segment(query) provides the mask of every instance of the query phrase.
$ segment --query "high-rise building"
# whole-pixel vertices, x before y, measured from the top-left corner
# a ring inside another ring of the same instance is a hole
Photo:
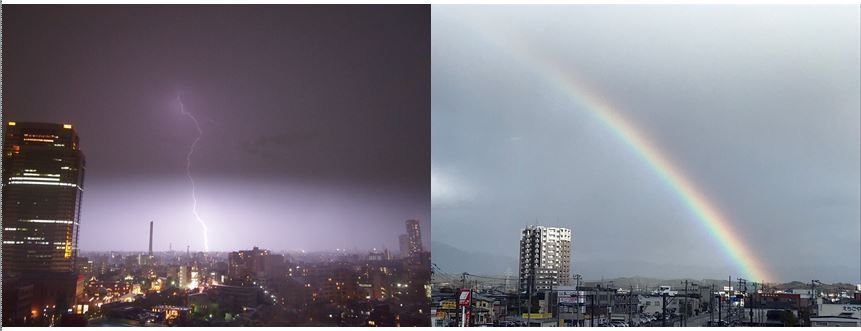
[[[571,251],[572,235],[570,229],[564,228],[537,226],[529,226],[521,231],[520,248],[520,287],[521,291],[534,290],[548,290],[555,286],[568,285],[571,271]]]
[[[200,285],[201,281],[201,276],[200,271],[197,265],[192,265],[190,269],[189,275],[190,275],[189,281],[188,288],[192,289],[196,288]]]
[[[189,266],[185,265],[180,265],[178,275],[179,287],[186,288],[190,287],[191,281],[191,269]]]
[[[406,233],[408,237],[408,247],[409,257],[418,257],[423,251],[421,236],[421,231],[419,221],[414,219],[412,220],[407,220],[405,224],[406,226]]]
[[[228,277],[232,284],[241,285],[248,285],[256,280],[265,278],[265,271],[268,261],[270,253],[268,250],[262,250],[255,246],[252,250],[238,251],[229,253],[228,258]]]
[[[6,122],[3,143],[3,181],[2,194],[3,254],[2,265],[4,277],[16,277],[23,282],[33,284],[33,307],[49,305],[73,305],[76,282],[75,260],[77,253],[80,211],[83,188],[85,158],[79,147],[79,139],[72,125],[65,124]]]

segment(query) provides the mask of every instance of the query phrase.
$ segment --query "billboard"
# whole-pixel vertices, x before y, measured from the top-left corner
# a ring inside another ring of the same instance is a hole
[[[559,301],[560,303],[571,304],[584,304],[586,299],[586,291],[575,291],[558,291]]]

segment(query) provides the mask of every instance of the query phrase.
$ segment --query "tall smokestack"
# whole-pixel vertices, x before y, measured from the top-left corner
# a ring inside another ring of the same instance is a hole
[[[153,256],[152,246],[153,228],[153,221],[150,222],[149,241],[149,256]]]

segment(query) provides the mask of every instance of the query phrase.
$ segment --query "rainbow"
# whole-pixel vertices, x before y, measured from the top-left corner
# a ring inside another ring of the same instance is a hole
[[[695,216],[701,225],[705,227],[729,259],[735,264],[746,279],[753,281],[771,281],[775,280],[762,263],[755,255],[740,239],[729,220],[725,217],[721,213],[680,169],[674,165],[670,158],[633,125],[621,115],[608,100],[582,82],[575,79],[575,75],[565,74],[567,70],[558,63],[536,52],[537,48],[530,45],[517,45],[512,38],[506,38],[499,35],[492,39],[499,41],[497,46],[508,45],[503,49],[520,55],[524,63],[534,65],[538,73],[563,92],[578,105],[590,111],[602,123],[637,154],[678,196]]]

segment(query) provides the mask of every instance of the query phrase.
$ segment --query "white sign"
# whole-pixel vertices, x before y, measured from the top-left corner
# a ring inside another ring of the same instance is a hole
[[[579,304],[585,303],[586,296],[585,291],[558,291],[559,298],[559,302],[562,303],[581,303]]]

